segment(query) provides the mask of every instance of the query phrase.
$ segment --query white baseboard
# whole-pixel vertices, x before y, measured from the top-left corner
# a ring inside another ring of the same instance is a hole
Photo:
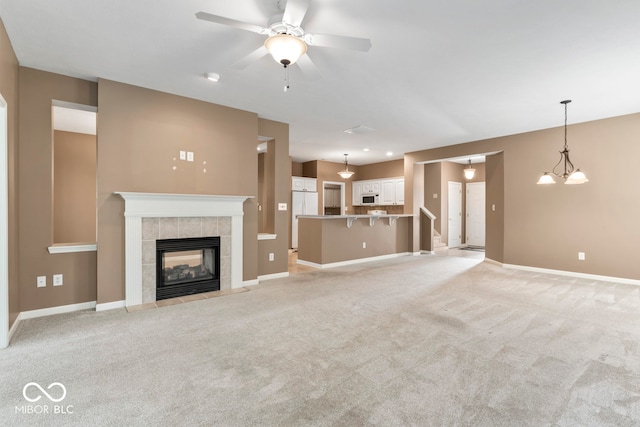
[[[277,273],[265,275],[258,276],[258,280],[259,282],[267,280],[271,280],[273,279],[289,277],[289,272],[280,272],[282,273]]]
[[[618,277],[599,275],[576,272],[561,270],[548,269],[544,268],[526,266],[502,263],[486,258],[485,257],[485,262],[505,268],[509,269],[532,272],[538,273],[549,274],[571,277],[592,280],[633,285],[640,286],[640,280]]]
[[[126,308],[126,303],[125,299],[120,301],[112,301],[114,302],[96,304],[95,310],[98,312],[116,309],[122,308]]]
[[[90,302],[80,303],[34,310],[29,311],[21,312],[19,318],[22,320],[59,314],[67,313],[84,310],[94,309],[96,308],[96,304],[95,300]]]
[[[255,279],[243,281],[241,286],[239,287],[254,286],[259,284],[259,279],[257,278]]]
[[[319,264],[311,262],[298,259],[297,262],[299,264],[309,266],[316,268],[332,268],[363,263],[388,259],[400,257],[413,255],[413,252],[405,252],[403,253],[398,253],[378,256],[351,260],[332,263],[324,264]]]

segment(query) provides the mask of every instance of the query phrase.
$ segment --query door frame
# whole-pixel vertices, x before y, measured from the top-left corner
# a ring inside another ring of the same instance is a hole
[[[455,181],[448,181],[447,192],[448,199],[447,200],[447,217],[448,221],[447,226],[447,245],[450,249],[452,247],[451,243],[451,218],[450,211],[452,199],[452,183],[457,187],[455,191],[458,191],[458,195],[455,197],[458,199],[460,208],[459,217],[459,229],[460,233],[458,238],[459,244],[453,247],[458,247],[462,246],[462,213],[463,209],[462,202],[462,183]]]
[[[345,195],[346,197],[345,190],[346,192],[345,184],[344,182],[324,181],[322,181],[323,198],[322,202],[324,210],[325,190],[324,185],[327,184],[338,185],[340,186],[341,208],[341,215],[345,215],[346,210],[345,212],[346,207],[345,202]]]
[[[9,298],[8,245],[8,208],[8,172],[8,104],[0,93],[0,348],[6,348],[9,343]]]

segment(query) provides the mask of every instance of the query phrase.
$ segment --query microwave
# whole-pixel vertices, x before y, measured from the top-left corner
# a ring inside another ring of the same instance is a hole
[[[361,204],[364,205],[379,205],[379,194],[377,193],[365,193],[361,195]]]

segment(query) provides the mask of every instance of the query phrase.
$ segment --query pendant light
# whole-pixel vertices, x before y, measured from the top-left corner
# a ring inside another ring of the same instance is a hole
[[[569,152],[567,140],[567,104],[571,102],[571,100],[564,100],[559,103],[564,104],[565,112],[564,137],[564,149],[560,153],[560,159],[551,172],[545,172],[539,179],[537,183],[542,185],[551,184],[555,184],[554,176],[559,178],[563,178],[567,185],[583,184],[589,181],[584,173],[579,168],[575,168],[569,157]],[[563,163],[563,170],[557,169]]]
[[[471,159],[469,159],[468,162],[468,168],[465,168],[463,172],[464,172],[464,175],[467,180],[470,180],[474,178],[476,169],[471,166]]]
[[[349,179],[354,173],[353,171],[349,171],[348,169],[348,165],[347,158],[348,154],[344,154],[345,158],[344,165],[344,170],[338,172],[339,175],[344,179]]]

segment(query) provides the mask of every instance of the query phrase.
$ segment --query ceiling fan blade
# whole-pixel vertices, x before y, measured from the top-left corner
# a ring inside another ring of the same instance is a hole
[[[296,63],[300,68],[302,72],[307,80],[317,80],[321,78],[321,75],[317,68],[308,55],[309,54],[305,54],[298,59]]]
[[[284,11],[283,20],[286,23],[295,26],[300,26],[303,20],[310,3],[310,0],[287,0],[286,6]]]
[[[340,48],[360,51],[365,52],[369,51],[372,45],[370,39],[354,37],[320,34],[312,34],[308,33],[303,36],[306,43],[312,46],[316,46]]]
[[[268,34],[269,30],[266,28],[256,25],[239,21],[224,17],[210,14],[205,12],[199,11],[196,15],[197,19],[203,20],[233,27],[253,32],[260,34]]]
[[[268,52],[264,46],[261,46],[243,58],[232,64],[232,67],[236,69],[244,69],[264,56],[268,54]]]

